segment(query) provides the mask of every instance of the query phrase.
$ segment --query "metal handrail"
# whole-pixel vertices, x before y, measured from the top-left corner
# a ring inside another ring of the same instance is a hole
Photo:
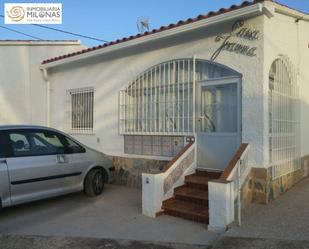
[[[238,211],[237,209],[238,217],[238,225],[241,226],[241,188],[243,184],[243,182],[242,182],[245,178],[243,174],[244,174],[247,168],[247,158],[249,150],[249,144],[247,143],[242,143],[227,166],[222,174],[220,178],[222,180],[233,181],[233,176],[236,174],[236,179],[234,179],[234,182],[237,181],[237,193],[236,198],[234,198],[234,201],[237,197]]]
[[[165,172],[182,156],[194,143],[194,141],[190,141],[187,145],[180,150],[174,158],[165,165],[160,173]]]

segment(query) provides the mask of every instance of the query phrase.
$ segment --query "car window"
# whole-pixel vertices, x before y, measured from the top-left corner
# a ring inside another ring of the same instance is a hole
[[[0,133],[0,158],[4,158],[5,156],[4,150],[5,152],[5,146],[4,148],[5,145],[4,138],[3,134]]]
[[[60,147],[64,148],[64,145],[60,140],[58,135],[51,133],[37,133],[37,137],[38,136],[42,139],[46,141],[50,144],[56,147]]]
[[[67,152],[72,154],[77,153],[84,153],[86,150],[81,146],[77,143],[71,139],[67,137],[64,137],[65,142],[67,147]]]
[[[26,154],[30,153],[30,144],[25,134],[17,133],[11,133],[9,137],[11,142],[11,147],[12,145],[13,151],[15,156],[21,154]]]
[[[13,156],[35,156],[44,155],[61,154],[65,152],[65,145],[61,141],[57,135],[58,134],[48,131],[41,131],[25,130],[20,131],[14,131],[9,134]]]

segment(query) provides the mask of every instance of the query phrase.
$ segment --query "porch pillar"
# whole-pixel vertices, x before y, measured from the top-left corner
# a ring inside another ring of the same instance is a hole
[[[234,201],[233,182],[222,180],[213,180],[208,183],[209,201],[209,223],[208,230],[219,232],[224,232],[229,224],[234,221]]]

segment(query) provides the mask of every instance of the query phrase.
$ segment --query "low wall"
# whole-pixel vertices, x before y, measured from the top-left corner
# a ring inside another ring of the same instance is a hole
[[[137,158],[133,158],[119,157],[113,156],[112,159],[115,170],[114,178],[113,182],[114,184],[123,185],[131,187],[140,188],[142,187],[142,173],[147,173],[156,174],[161,172],[163,168],[169,161],[162,161],[149,159]]]
[[[273,180],[271,178],[271,168],[252,168],[249,179],[242,189],[242,203],[245,205],[251,202],[255,203],[266,204],[272,200],[278,198],[282,194],[292,187],[297,183],[308,175],[309,169],[309,155],[301,158],[301,168],[298,170],[277,178]]]
[[[185,180],[185,176],[194,173],[196,167],[195,146],[194,142],[190,142],[168,163],[161,173],[155,174],[143,173],[142,178],[143,182],[142,191],[142,206],[143,214],[147,216],[155,218],[158,214],[162,212],[162,202],[172,197],[174,192],[174,188],[183,185]]]
[[[251,170],[246,179],[241,189],[241,206],[242,208],[246,208],[251,202],[252,204],[253,196],[253,190],[252,186],[253,180],[252,182],[252,177],[254,170],[255,169],[251,169]],[[236,200],[235,199],[235,207],[237,210],[237,206],[238,204]]]
[[[301,159],[301,169],[278,178],[272,181],[270,181],[269,186],[269,191],[267,195],[268,201],[267,199],[268,202],[279,197],[281,194],[285,192],[305,177],[308,176],[309,156],[306,156]]]

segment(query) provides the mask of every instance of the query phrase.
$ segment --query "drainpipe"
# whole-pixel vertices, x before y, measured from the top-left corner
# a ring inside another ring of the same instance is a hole
[[[48,74],[47,69],[43,68],[42,70],[43,74],[43,77],[46,83],[46,88],[47,104],[46,102],[47,106],[47,126],[50,127],[50,100],[51,96],[50,98],[51,92],[51,86],[50,82],[48,78]]]

